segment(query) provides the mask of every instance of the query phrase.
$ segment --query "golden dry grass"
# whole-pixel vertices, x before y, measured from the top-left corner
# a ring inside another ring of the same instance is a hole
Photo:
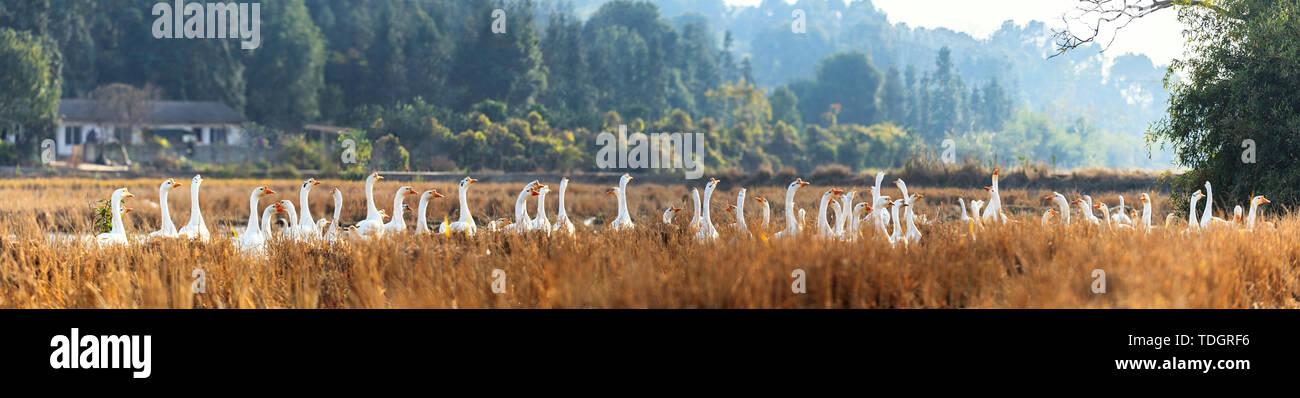
[[[1103,231],[1089,225],[1040,226],[1043,192],[1004,188],[1004,205],[1015,213],[1016,224],[976,232],[956,220],[955,197],[984,198],[984,190],[911,188],[926,194],[916,211],[936,222],[920,226],[925,236],[920,245],[894,247],[868,233],[863,240],[851,243],[816,240],[808,236],[795,240],[738,239],[729,227],[733,218],[722,210],[739,188],[726,186],[713,196],[714,221],[723,234],[717,242],[701,244],[684,231],[690,205],[686,187],[632,184],[628,198],[638,229],[624,233],[580,226],[573,238],[480,233],[476,236],[405,236],[333,247],[281,242],[272,244],[269,259],[245,258],[229,244],[226,224],[241,229],[247,217],[247,196],[254,186],[267,183],[280,194],[263,200],[288,198],[296,202],[298,181],[207,180],[201,196],[205,218],[217,239],[208,244],[166,240],[103,248],[48,238],[47,233],[90,234],[90,203],[125,185],[135,194],[126,223],[130,234],[145,234],[157,227],[157,181],[42,180],[0,180],[0,308],[1009,308],[1297,308],[1300,247],[1290,238],[1300,234],[1300,219],[1264,206],[1263,213],[1276,227],[1252,232],[1225,229],[1190,235],[1161,228],[1149,234]],[[519,184],[478,183],[470,191],[471,205],[480,221],[511,216]],[[615,202],[601,187],[572,182],[568,188],[568,209],[576,224],[591,216],[607,222],[615,212]],[[312,193],[313,211],[319,219],[333,211],[327,188],[337,185],[344,193],[343,225],[364,217],[362,183],[328,181]],[[450,193],[430,206],[430,222],[457,218],[454,184],[384,182],[375,189],[380,208],[391,208],[392,195],[401,184]],[[182,227],[189,218],[188,186],[171,192],[173,222]],[[822,188],[811,186],[800,190],[798,204],[814,217]],[[687,210],[671,226],[658,223],[663,208],[685,202]],[[807,272],[807,294],[793,294],[791,273],[798,268]],[[1106,271],[1107,293],[1092,294],[1093,269]],[[206,272],[207,293],[190,293],[195,268]],[[763,187],[750,190],[748,195],[782,199],[784,187]],[[506,293],[492,293],[493,269],[505,270]],[[758,204],[751,200],[746,206],[748,222],[758,234]],[[1158,196],[1156,224],[1161,224],[1169,206]],[[772,224],[784,223],[784,212],[774,203]],[[555,216],[556,193],[548,197],[548,215]],[[1115,206],[1115,193],[1092,195]],[[1137,193],[1124,192],[1132,205]]]

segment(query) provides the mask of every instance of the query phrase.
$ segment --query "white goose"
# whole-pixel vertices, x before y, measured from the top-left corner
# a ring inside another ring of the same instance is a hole
[[[904,204],[905,209],[905,213],[904,217],[906,218],[907,226],[907,230],[905,236],[905,243],[909,245],[919,243],[922,237],[922,233],[918,229],[915,224],[915,217],[914,212],[909,209],[914,205],[910,204]]]
[[[802,187],[810,184],[802,180],[801,178],[797,178],[794,182],[790,183],[787,189],[785,204],[785,216],[787,223],[787,227],[782,231],[778,232],[773,236],[776,238],[786,237],[791,238],[795,237],[800,233],[800,228],[795,218],[794,199],[797,190]]]
[[[478,181],[477,180],[467,176],[459,182],[458,193],[458,197],[460,209],[459,221],[441,226],[437,232],[441,234],[449,232],[447,230],[458,233],[463,232],[468,236],[473,236],[477,229],[476,224],[472,217],[467,200],[467,191],[470,185]]]
[[[1206,228],[1210,226],[1212,221],[1213,207],[1213,197],[1211,183],[1207,180],[1204,185],[1205,189],[1205,199],[1206,201],[1204,210],[1201,215],[1199,225],[1202,228]]]
[[[1111,216],[1113,220],[1120,223],[1132,225],[1134,221],[1126,214],[1125,209],[1126,208],[1124,196],[1119,194],[1119,205],[1115,214]]]
[[[860,202],[855,204],[851,215],[850,216],[848,230],[847,228],[845,239],[852,241],[857,240],[861,233],[861,223],[864,217],[864,213],[869,213],[872,208],[867,202]]]
[[[691,188],[691,195],[693,203],[693,213],[692,218],[689,224],[690,228],[695,231],[699,231],[702,224],[703,217],[702,217],[700,196],[698,188]]]
[[[273,219],[275,215],[284,212],[284,208],[277,202],[275,202],[265,208],[261,214],[259,231],[265,242],[270,242],[273,237],[271,225]]]
[[[718,233],[712,223],[710,210],[711,204],[711,196],[720,180],[711,177],[710,180],[706,185],[702,205],[702,222],[700,231],[697,234],[697,238],[701,240],[713,240],[718,237]]]
[[[263,234],[260,222],[258,216],[258,204],[259,198],[276,193],[267,186],[261,186],[253,190],[250,195],[250,213],[246,229],[236,242],[237,247],[246,252],[257,252],[263,250],[267,237]]]
[[[395,233],[400,233],[405,232],[406,226],[404,218],[404,214],[407,207],[404,199],[408,196],[413,196],[417,194],[415,190],[409,186],[402,186],[397,191],[394,198],[394,208],[391,221],[384,225],[384,234]]]
[[[1190,198],[1189,213],[1188,224],[1189,222],[1189,230],[1195,231],[1200,229],[1200,222],[1196,214],[1196,203],[1205,195],[1199,190],[1194,192]]]
[[[201,175],[197,175],[192,178],[190,193],[191,205],[190,218],[186,226],[182,228],[178,231],[179,235],[192,240],[197,239],[203,242],[208,242],[210,238],[209,232],[207,228],[200,209],[199,202],[199,194],[200,186],[204,180]]]
[[[337,188],[332,188],[332,194],[334,202],[333,216],[329,223],[327,232],[325,234],[325,239],[331,242],[336,242],[341,240],[341,230],[339,229],[338,222],[341,213],[342,201],[343,203],[341,191]]]
[[[764,197],[755,197],[755,201],[762,203],[761,231],[766,232],[770,222],[771,213],[769,201]]]
[[[615,220],[611,223],[611,227],[616,230],[631,229],[634,225],[629,212],[626,200],[627,196],[627,184],[634,178],[625,173],[620,177],[619,188],[615,193],[618,200],[618,215]],[[707,214],[707,209],[704,213]]]
[[[159,188],[159,207],[161,215],[161,226],[159,230],[149,234],[151,238],[155,237],[174,238],[178,237],[179,233],[176,228],[170,215],[168,201],[168,192],[182,185],[169,178],[162,183]]]
[[[960,219],[962,223],[968,225],[972,223],[973,219],[968,215],[964,199],[959,197],[959,206],[961,209],[961,214]]]
[[[296,227],[298,236],[307,239],[317,240],[321,238],[322,234],[311,214],[309,203],[310,190],[321,183],[313,178],[309,178],[301,184],[299,198],[299,202],[301,207],[300,213],[297,217],[298,221]]]
[[[885,204],[889,202],[889,197],[881,194],[882,185],[885,175],[885,171],[880,171],[876,174],[874,186],[871,188],[872,200],[872,205],[876,212],[875,216],[880,218],[881,224],[885,225],[889,224],[890,216],[890,211]]]
[[[992,185],[986,188],[990,195],[989,200],[983,214],[978,216],[983,220],[998,221],[1005,223],[1007,220],[1002,211],[1000,199],[999,176],[999,170],[995,169],[991,178]]]
[[[122,210],[122,200],[134,197],[126,188],[121,188],[114,191],[110,199],[110,205],[112,228],[110,232],[100,234],[96,236],[97,243],[101,245],[117,245],[129,243],[127,237],[121,215],[131,210],[129,209]]]
[[[906,204],[903,199],[899,199],[890,203],[891,219],[893,223],[893,232],[888,236],[891,247],[903,239],[902,228],[900,224],[899,209]]]
[[[427,221],[427,210],[428,204],[431,199],[444,197],[444,195],[438,193],[436,189],[432,189],[426,191],[421,194],[417,211],[416,232],[419,234],[428,234],[432,231],[428,228]]]
[[[515,222],[506,229],[511,232],[518,233],[527,232],[532,229],[532,222],[527,212],[526,203],[526,199],[530,196],[534,196],[538,195],[536,188],[538,181],[534,180],[526,185],[519,194],[515,206]]]
[[[671,206],[666,209],[662,215],[662,220],[664,224],[671,224],[674,217],[676,213],[683,209],[673,206]]]
[[[276,212],[285,214],[288,219],[288,223],[289,227],[284,229],[284,239],[288,239],[301,242],[309,239],[308,232],[299,227],[299,218],[297,210],[292,201],[285,199],[277,203],[279,206]],[[313,227],[316,225],[313,223]]]
[[[365,189],[367,212],[366,218],[355,225],[356,229],[355,232],[359,237],[366,238],[382,236],[384,232],[384,226],[383,215],[375,204],[374,195],[374,184],[384,178],[377,171],[372,173],[366,178]]]
[[[982,228],[982,217],[980,217],[980,209],[984,206],[984,201],[976,199],[971,201],[970,205],[972,213],[976,216],[971,218],[973,223],[975,228]]]
[[[569,235],[573,235],[575,230],[573,224],[569,219],[566,208],[565,199],[565,194],[567,190],[567,185],[570,180],[566,177],[561,180],[558,201],[558,212],[556,221],[553,227],[553,231],[563,232]]]
[[[824,193],[819,203],[819,208],[816,223],[817,221],[817,236],[821,238],[834,238],[834,231],[827,221],[827,212],[829,201],[843,192],[839,189],[831,188]]]
[[[1140,196],[1140,200],[1143,208],[1142,213],[1142,224],[1141,226],[1144,232],[1149,232],[1152,228],[1152,213],[1150,196],[1146,193],[1142,193]],[[1122,196],[1121,201],[1122,203]]]
[[[1271,203],[1265,196],[1262,195],[1256,196],[1251,200],[1250,207],[1246,220],[1246,225],[1248,229],[1252,230],[1255,228],[1256,214],[1256,210],[1259,205]]]
[[[737,220],[734,226],[736,228],[738,236],[743,237],[750,237],[751,235],[744,216],[744,204],[747,190],[745,188],[741,188],[738,193],[737,198],[737,204],[729,206],[728,211],[733,213]]]
[[[537,214],[533,221],[533,229],[544,232],[548,237],[552,230],[552,226],[546,214],[545,207],[545,200],[546,194],[550,192],[549,186],[542,184],[537,189],[537,195],[538,199],[537,208]]]
[[[1058,206],[1062,222],[1062,224],[1067,225],[1070,223],[1071,219],[1069,203],[1063,195],[1057,192],[1053,192],[1053,194],[1044,198],[1044,200],[1052,201],[1054,203]]]

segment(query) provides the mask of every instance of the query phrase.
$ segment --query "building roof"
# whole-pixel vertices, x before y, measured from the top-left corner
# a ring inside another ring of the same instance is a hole
[[[239,124],[247,121],[244,117],[223,103],[204,101],[154,101],[152,111],[142,122],[146,124],[164,125],[173,124]],[[59,105],[59,115],[62,120],[81,122],[109,122],[120,121],[114,114],[111,109],[97,108],[94,101],[81,99],[63,99]]]

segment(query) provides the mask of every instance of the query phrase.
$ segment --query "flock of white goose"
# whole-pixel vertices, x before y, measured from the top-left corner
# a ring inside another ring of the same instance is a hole
[[[300,241],[336,243],[352,239],[370,239],[407,232],[404,215],[407,209],[406,198],[418,194],[411,186],[402,186],[395,193],[392,216],[376,206],[373,186],[384,178],[376,172],[367,177],[365,187],[367,214],[365,219],[346,229],[338,228],[342,197],[340,189],[333,189],[334,208],[332,219],[313,219],[308,202],[311,190],[321,183],[309,178],[300,186],[298,208],[289,200],[277,201],[259,211],[259,199],[275,193],[269,186],[256,187],[250,194],[248,222],[244,232],[235,235],[233,241],[243,251],[264,253],[268,241],[273,238],[272,219],[278,213],[286,214],[287,222],[280,230],[281,238]],[[869,232],[893,245],[918,243],[923,236],[916,224],[928,222],[913,212],[915,201],[925,197],[920,193],[910,193],[902,179],[893,181],[902,196],[892,200],[880,190],[886,174],[882,171],[875,176],[875,185],[869,188],[871,200],[854,203],[856,192],[830,188],[823,193],[818,204],[815,238],[851,241],[859,239]],[[563,178],[559,186],[558,215],[553,224],[546,214],[545,197],[550,191],[549,186],[534,180],[523,187],[515,201],[515,220],[498,219],[484,226],[489,232],[561,234],[573,235],[575,228],[566,211],[565,200],[568,178]],[[1066,225],[1072,221],[1070,205],[1077,205],[1086,221],[1106,228],[1152,230],[1151,198],[1147,193],[1141,194],[1142,212],[1132,209],[1126,214],[1123,196],[1114,215],[1105,203],[1095,202],[1087,195],[1069,202],[1063,194],[1054,192],[1043,199],[1058,206],[1043,213],[1042,224],[1049,225],[1054,217]],[[184,227],[177,229],[171,219],[167,200],[168,192],[182,185],[170,178],[159,186],[160,229],[142,238],[182,238],[209,241],[210,235],[199,206],[199,190],[204,178],[196,175],[190,185],[190,220]],[[988,200],[970,200],[968,213],[965,198],[959,198],[961,220],[973,230],[984,228],[985,224],[1003,224],[1011,222],[1002,208],[997,169],[992,173],[992,184],[986,188]],[[1243,208],[1236,206],[1232,221],[1212,216],[1213,200],[1210,182],[1205,183],[1205,194],[1198,190],[1191,197],[1188,232],[1219,226],[1242,226]],[[720,237],[710,212],[713,194],[720,180],[710,179],[704,188],[703,201],[697,187],[691,190],[695,213],[688,225],[696,238],[705,241]],[[478,180],[466,176],[459,184],[459,221],[442,221],[435,231],[440,234],[458,233],[472,236],[479,230],[467,201],[468,188]],[[776,239],[791,239],[803,234],[806,212],[794,206],[797,190],[809,184],[800,178],[789,184],[785,197],[785,228],[771,236]],[[100,245],[127,244],[128,240],[121,216],[131,210],[122,206],[122,200],[135,196],[125,188],[115,190],[111,198],[112,231],[96,236]],[[607,226],[612,230],[625,230],[635,227],[627,205],[628,183],[634,178],[624,173],[617,186],[606,190],[617,199],[617,217]],[[733,227],[741,238],[752,237],[744,213],[747,190],[741,187],[735,203],[725,209],[735,217]],[[429,200],[445,196],[433,189],[420,193],[415,232],[421,234],[436,232],[428,227],[426,210]],[[1255,196],[1250,203],[1249,214],[1245,216],[1244,228],[1254,229],[1257,207],[1270,201],[1263,196]],[[761,231],[766,231],[771,219],[770,201],[763,197],[755,197],[761,205]],[[670,206],[663,213],[662,222],[669,225],[681,208]],[[536,216],[530,216],[527,207],[530,197],[537,197]],[[1202,197],[1206,199],[1204,210],[1198,219],[1195,206]],[[1169,227],[1175,215],[1166,216],[1165,227]],[[592,225],[595,219],[590,217],[584,224]],[[828,211],[834,213],[833,221],[829,219]],[[1102,212],[1098,218],[1093,209]]]

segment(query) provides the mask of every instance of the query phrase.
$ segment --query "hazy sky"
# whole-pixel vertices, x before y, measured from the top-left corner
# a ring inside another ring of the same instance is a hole
[[[904,22],[910,25],[931,28],[944,27],[969,34],[978,38],[986,38],[1000,27],[1003,21],[1011,19],[1022,25],[1031,20],[1041,20],[1052,26],[1061,25],[1061,14],[1071,10],[1077,4],[1077,0],[874,0],[875,6],[887,14],[891,23]],[[1108,57],[1130,52],[1146,54],[1157,64],[1165,64],[1182,53],[1181,25],[1176,19],[1176,10],[1164,10],[1135,21],[1119,32],[1118,37],[1107,52]],[[729,4],[756,5],[761,0],[726,0]]]

